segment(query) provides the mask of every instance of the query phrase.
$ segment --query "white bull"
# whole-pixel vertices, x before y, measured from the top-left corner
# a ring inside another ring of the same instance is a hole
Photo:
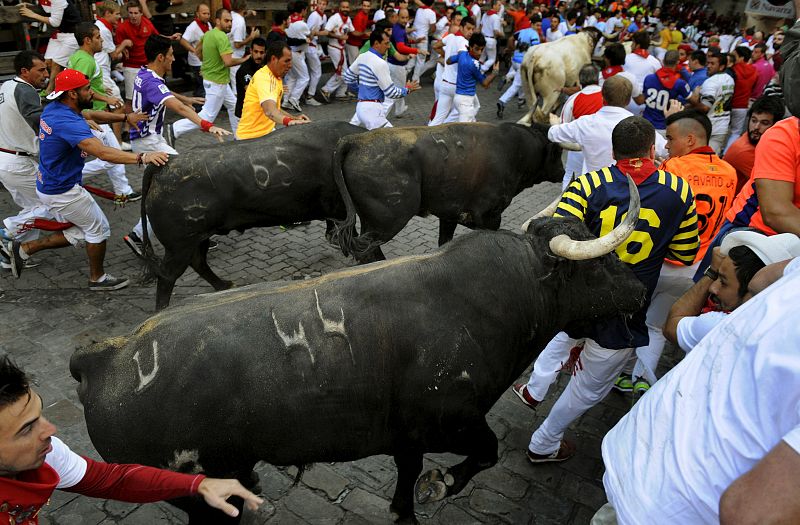
[[[520,71],[530,110],[518,123],[523,124],[530,124],[532,118],[541,123],[549,123],[548,116],[554,107],[562,88],[577,85],[579,72],[583,66],[591,63],[593,51],[603,34],[595,28],[586,28],[580,33],[567,36],[556,41],[542,44],[529,48],[523,58]],[[542,107],[537,107],[538,96],[542,98]]]

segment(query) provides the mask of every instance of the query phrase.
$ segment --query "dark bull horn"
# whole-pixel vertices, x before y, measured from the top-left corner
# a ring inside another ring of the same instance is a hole
[[[523,223],[521,227],[523,232],[527,232],[531,222],[535,219],[546,217],[552,217],[554,214],[561,199],[562,196],[560,192],[559,194],[547,207],[543,209]]]
[[[549,245],[551,250],[554,254],[570,260],[585,260],[599,257],[611,252],[624,242],[633,232],[639,219],[640,203],[640,197],[636,186],[632,178],[628,176],[630,199],[629,209],[625,219],[609,233],[597,239],[582,241],[573,240],[566,235],[559,235],[551,239]]]

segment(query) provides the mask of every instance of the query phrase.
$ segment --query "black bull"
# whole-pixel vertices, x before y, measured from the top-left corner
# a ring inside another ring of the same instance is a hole
[[[298,283],[264,283],[199,297],[153,316],[128,336],[114,338],[76,352],[70,362],[92,442],[106,461],[142,463],[251,480],[252,469],[259,459],[278,466],[349,461],[377,454],[392,454],[399,471],[391,509],[401,521],[414,522],[413,495],[425,452],[451,452],[468,457],[445,472],[433,471],[424,476],[417,489],[418,500],[435,500],[458,493],[475,474],[497,462],[497,439],[484,418],[491,407],[558,331],[615,314],[635,312],[643,301],[644,287],[614,254],[575,262],[551,254],[547,241],[564,232],[574,239],[591,238],[584,224],[571,219],[535,219],[527,234],[473,231],[429,255],[408,257],[352,268]],[[191,523],[224,521],[197,501],[182,501],[178,504],[189,511]]]
[[[433,214],[440,219],[439,246],[451,240],[457,224],[473,229],[498,230],[502,213],[518,193],[538,182],[560,182],[564,175],[560,147],[547,139],[547,127],[535,124],[531,127],[509,123],[498,125],[471,123],[428,127],[390,128],[343,138],[335,150],[334,175],[347,208],[347,218],[337,223],[337,239],[345,255],[352,254],[360,263],[384,259],[380,245],[392,239],[413,216]],[[355,236],[356,214],[361,219],[361,235]]]
[[[162,168],[149,167],[144,174],[142,207],[143,221],[150,223],[165,252],[163,261],[154,254],[146,227],[143,248],[150,273],[157,277],[156,308],[161,309],[167,306],[176,281],[190,266],[217,290],[230,288],[232,283],[217,276],[206,262],[210,236],[254,227],[273,226],[308,220],[342,218],[346,211],[332,177],[331,166],[333,151],[338,140],[345,135],[366,131],[361,128],[342,122],[322,122],[282,129],[262,139],[221,144],[179,155]],[[328,235],[333,231],[330,221]]]

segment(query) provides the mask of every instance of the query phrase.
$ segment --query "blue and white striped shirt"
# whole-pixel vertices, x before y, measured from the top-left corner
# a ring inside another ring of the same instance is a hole
[[[357,91],[359,100],[374,100],[383,101],[385,97],[396,99],[404,97],[408,94],[407,88],[396,86],[392,81],[388,65],[384,58],[371,47],[368,52],[362,54],[345,70],[344,79],[351,91]]]

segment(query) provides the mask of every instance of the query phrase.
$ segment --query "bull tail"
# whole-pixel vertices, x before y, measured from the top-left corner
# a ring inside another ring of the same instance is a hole
[[[352,147],[349,137],[342,137],[334,151],[333,166],[333,177],[345,205],[346,213],[346,219],[333,221],[335,226],[332,241],[338,244],[342,252],[346,256],[352,255],[357,259],[379,244],[373,241],[370,234],[358,235],[356,228],[356,219],[357,213],[343,174],[343,163]]]
[[[528,68],[524,59],[518,74],[522,75],[522,86],[524,90],[525,97],[528,104],[528,110],[524,116],[517,122],[520,124],[529,126],[532,122],[534,109],[536,108],[538,102],[536,92],[534,86],[535,80],[532,75],[529,75]]]
[[[145,170],[143,177],[142,185],[141,216],[143,233],[142,240],[142,253],[141,258],[144,263],[144,269],[142,279],[143,283],[152,282],[157,277],[162,275],[162,261],[155,252],[149,237],[146,209],[147,198],[153,177],[164,168],[160,166],[148,166]]]

